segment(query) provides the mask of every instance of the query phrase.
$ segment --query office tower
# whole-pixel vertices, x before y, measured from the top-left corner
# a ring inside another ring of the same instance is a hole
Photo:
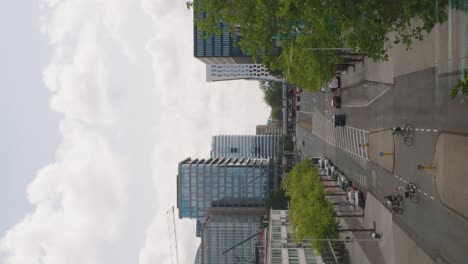
[[[269,70],[262,64],[206,64],[206,79],[208,82],[215,81],[222,81],[244,79],[248,80],[252,80],[277,81],[283,81],[275,76],[270,75]]]
[[[277,135],[217,135],[212,137],[211,150],[211,158],[226,157],[245,157],[268,158],[277,158],[279,151],[279,141],[280,137]]]
[[[215,34],[210,36],[204,31],[198,28],[196,24],[197,15],[194,10],[194,57],[206,64],[253,64],[257,62],[249,55],[243,52],[239,46],[239,42],[241,38],[241,29],[238,27],[233,28],[233,32],[230,32],[230,27],[228,24],[220,22],[218,26],[220,34]],[[276,41],[272,38],[272,48],[270,52],[274,55],[279,55],[281,51],[281,47],[275,46]],[[205,19],[206,14],[202,12],[198,15],[200,19]]]
[[[200,244],[197,250],[194,262],[194,264],[200,264],[204,263],[202,261],[202,257],[201,259],[202,255],[201,253],[202,249],[202,245]]]
[[[261,217],[267,211],[263,208],[213,208],[206,211],[206,215],[202,229],[201,257],[204,264],[216,264],[221,263],[225,264],[244,263],[253,263],[254,253],[254,247],[252,247],[252,242],[256,241],[260,231]]]
[[[193,159],[187,158],[179,163],[177,179],[177,206],[179,210],[179,218],[189,218],[198,219],[204,217],[206,209],[214,207],[264,207],[266,199],[270,193],[277,189],[280,181],[281,172],[281,168],[277,162],[272,159],[250,158],[241,157],[243,158],[225,158]]]
[[[194,23],[194,57],[206,64],[242,64],[244,63],[249,64],[254,63],[253,58],[243,52],[238,44],[240,39],[239,34],[229,32],[229,25],[222,23],[219,24],[220,34],[216,34],[208,37],[205,31],[198,29],[196,23]],[[204,17],[203,12],[200,16]]]

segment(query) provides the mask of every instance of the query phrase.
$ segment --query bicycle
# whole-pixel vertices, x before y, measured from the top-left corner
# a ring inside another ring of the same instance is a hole
[[[411,202],[415,203],[415,204],[419,202],[419,198],[417,192],[417,188],[415,184],[413,182],[409,182],[409,183],[402,186],[397,187],[396,190],[398,191],[403,190],[406,198],[409,198]]]
[[[413,145],[414,130],[414,126],[410,124],[405,124],[403,128],[398,127],[391,129],[393,130],[393,134],[395,134],[401,138],[403,138],[405,145],[409,146]]]
[[[403,200],[403,196],[400,194],[392,194],[390,195],[384,196],[386,203],[390,208],[391,213],[400,215],[403,213],[402,204]]]

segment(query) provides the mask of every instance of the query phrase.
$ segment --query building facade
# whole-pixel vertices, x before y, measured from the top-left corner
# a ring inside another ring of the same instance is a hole
[[[198,19],[202,20],[206,18],[206,13],[202,12],[197,15],[194,9],[194,57],[206,64],[254,64],[255,60],[249,55],[243,52],[239,45],[239,42],[241,38],[240,29],[239,27],[233,27],[232,31],[229,25],[221,22],[218,25],[220,34],[209,35],[204,31],[198,28],[195,21]],[[281,51],[281,47],[275,46],[276,41],[272,38],[272,47],[270,52],[274,55],[279,55]]]
[[[222,81],[244,79],[248,80],[279,81],[283,81],[274,76],[270,75],[268,68],[262,64],[206,64],[206,79],[208,82],[215,81]]]
[[[205,217],[205,209],[216,207],[264,207],[266,199],[270,193],[277,189],[281,179],[281,168],[276,160],[271,159],[249,158],[244,157],[240,158],[232,158],[186,159],[179,163],[177,179],[177,206],[179,210],[179,218],[186,218],[199,219]]]
[[[247,64],[254,63],[253,58],[242,51],[238,44],[240,38],[239,34],[234,33],[230,33],[229,25],[222,23],[219,24],[220,34],[216,34],[208,37],[206,32],[198,28],[194,21],[194,57],[206,64]],[[205,14],[201,12],[200,17],[204,18]]]
[[[202,257],[201,259],[202,255],[201,253],[202,249],[202,245],[200,244],[197,250],[195,257],[194,264],[200,264],[204,263],[202,261]]]
[[[259,263],[264,264],[321,264],[325,263],[322,258],[323,257],[317,255],[313,249],[312,251],[310,242],[306,241],[300,245],[294,242],[291,225],[288,218],[288,210],[270,210],[268,232],[265,233],[266,239],[264,259]]]
[[[279,145],[280,135],[217,135],[212,137],[211,150],[211,158],[228,157],[244,157],[267,158],[274,158],[278,157],[279,151]]]
[[[217,264],[254,263],[254,247],[251,245],[260,234],[261,230],[261,216],[265,214],[265,208],[213,208],[207,210],[206,218],[202,230],[202,251],[201,256],[204,264]]]

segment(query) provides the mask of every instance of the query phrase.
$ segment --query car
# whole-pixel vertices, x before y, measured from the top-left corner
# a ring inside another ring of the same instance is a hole
[[[331,99],[331,104],[333,108],[341,108],[341,97],[339,96],[333,96],[332,101]]]
[[[363,207],[365,206],[365,198],[363,192],[359,190],[351,190],[347,192],[347,199],[350,205],[358,206]]]
[[[339,170],[335,169],[331,176],[333,180],[337,181],[339,177],[343,176],[342,175]]]
[[[330,176],[332,176],[335,170],[335,166],[331,165],[327,167],[327,174]]]
[[[323,158],[319,158],[318,161],[318,167],[321,169],[325,168],[324,167],[324,159]]]
[[[340,173],[337,177],[337,182],[341,189],[344,191],[349,190],[347,189],[353,186],[351,179],[350,181],[345,175],[344,175]]]
[[[322,169],[326,170],[329,165],[329,160],[325,158],[320,158],[319,161],[319,167]]]
[[[345,126],[346,124],[346,116],[342,114],[336,114],[338,115],[333,115],[332,119],[332,123],[335,127],[338,126]]]
[[[340,77],[339,75],[335,75],[331,80],[322,84],[321,91],[324,92],[334,92],[340,87],[341,83]]]

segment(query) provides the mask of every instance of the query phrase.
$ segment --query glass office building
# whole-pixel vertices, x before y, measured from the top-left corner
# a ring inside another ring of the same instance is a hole
[[[217,135],[212,137],[211,150],[211,158],[226,157],[245,157],[268,158],[276,158],[279,153],[279,143],[280,135]]]
[[[260,231],[260,216],[266,212],[263,208],[261,214],[256,213],[248,214],[241,212],[236,212],[232,214],[226,214],[224,211],[219,213],[214,210],[208,210],[202,231],[202,254],[203,263],[208,264],[215,264],[253,263],[254,253],[254,248],[251,244],[256,241]],[[246,243],[239,244],[244,241]]]
[[[205,214],[205,209],[215,207],[265,207],[265,200],[271,192],[278,188],[281,174],[281,169],[276,160],[271,159],[249,158],[241,157],[243,158],[231,158],[187,159],[180,162],[179,165],[177,179],[177,206],[179,210],[179,218],[191,218],[196,219],[203,218]]]
[[[201,264],[203,263],[201,258],[202,256],[201,252],[202,248],[201,243],[197,250],[194,262],[194,264]]]
[[[206,64],[251,64],[255,63],[254,59],[249,55],[243,52],[238,44],[241,37],[241,29],[237,27],[231,32],[228,24],[222,22],[218,24],[220,34],[216,34],[209,37],[206,32],[198,28],[194,20],[194,57]],[[270,52],[275,55],[279,55],[281,51],[281,47],[274,46],[275,41],[272,39],[272,48]],[[199,16],[202,20],[206,17],[206,13],[200,13]],[[194,18],[197,16],[194,12]]]
[[[229,32],[229,25],[225,23],[219,23],[220,34],[216,34],[208,37],[205,31],[198,29],[196,23],[194,23],[194,57],[207,64],[222,64],[253,63],[254,61],[252,57],[242,52],[241,48],[237,45],[240,39],[239,34]],[[205,14],[203,13],[199,15],[204,18]]]

